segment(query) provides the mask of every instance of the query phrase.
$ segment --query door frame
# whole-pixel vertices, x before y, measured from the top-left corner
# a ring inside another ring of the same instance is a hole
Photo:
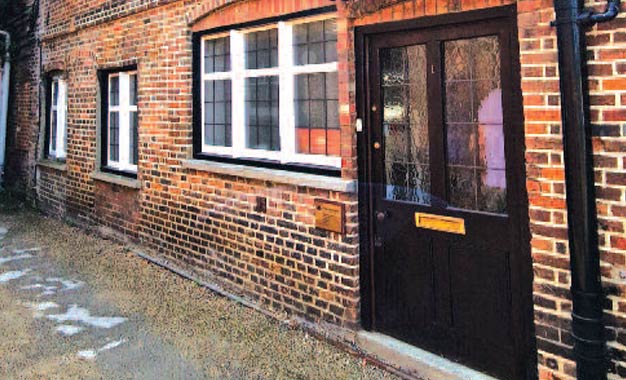
[[[356,102],[357,116],[362,119],[363,130],[357,133],[358,193],[360,264],[361,326],[370,331],[374,329],[375,300],[374,271],[374,245],[373,234],[374,228],[373,209],[370,183],[372,176],[370,150],[371,142],[371,131],[368,106],[369,100],[366,86],[370,60],[369,53],[371,36],[382,34],[439,27],[452,24],[461,24],[482,21],[505,19],[512,23],[513,32],[510,40],[512,85],[514,92],[511,97],[516,129],[512,133],[518,143],[514,148],[521,165],[520,172],[524,178],[519,178],[521,205],[518,214],[521,258],[519,267],[514,269],[518,271],[519,282],[512,290],[518,299],[519,309],[511,311],[520,315],[521,325],[517,326],[520,336],[519,340],[518,354],[526,364],[526,379],[537,379],[537,356],[532,294],[533,275],[530,240],[531,239],[528,210],[528,196],[525,183],[526,174],[525,159],[525,139],[519,56],[519,43],[517,33],[517,5],[509,5],[464,12],[422,17],[414,19],[355,27]]]

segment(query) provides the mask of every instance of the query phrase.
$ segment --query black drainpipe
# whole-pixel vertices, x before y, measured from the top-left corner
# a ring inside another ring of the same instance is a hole
[[[595,189],[591,141],[586,63],[585,29],[593,24],[610,20],[616,17],[619,11],[619,0],[609,0],[607,10],[601,14],[594,14],[593,11],[583,10],[583,2],[579,0],[554,0],[557,36],[564,152],[571,275],[571,288],[573,308],[572,315],[572,333],[574,341],[574,352],[577,368],[577,380],[605,380],[607,375],[606,349],[603,318],[603,296],[599,259]]]

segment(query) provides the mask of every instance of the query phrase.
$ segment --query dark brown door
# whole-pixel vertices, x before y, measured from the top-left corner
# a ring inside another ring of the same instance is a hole
[[[524,243],[524,204],[523,127],[519,115],[519,80],[511,63],[515,61],[511,44],[514,22],[492,21],[372,35],[367,45],[368,64],[366,73],[367,133],[370,190],[369,211],[371,229],[372,269],[372,327],[376,330],[506,379],[525,379],[526,357],[522,352],[526,340],[524,327],[528,314],[523,307],[527,277],[520,268],[528,269],[527,247]]]

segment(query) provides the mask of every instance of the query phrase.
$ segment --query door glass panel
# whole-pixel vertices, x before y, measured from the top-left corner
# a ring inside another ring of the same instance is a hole
[[[482,37],[444,42],[444,58],[445,119],[447,150],[448,203],[455,208],[504,214],[507,210],[506,199],[506,173],[505,164],[501,84],[500,79],[500,67],[499,44],[497,36]]]
[[[428,112],[426,79],[427,75],[427,65],[425,44],[405,47],[385,49],[380,52],[383,111],[385,197],[389,199],[430,205],[430,176],[428,130]]]

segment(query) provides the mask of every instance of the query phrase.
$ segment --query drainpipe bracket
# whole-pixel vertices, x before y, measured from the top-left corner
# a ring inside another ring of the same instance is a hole
[[[620,0],[608,0],[606,10],[602,13],[595,13],[594,8],[588,8],[583,11],[577,18],[579,24],[584,27],[589,27],[594,25],[598,23],[611,21],[616,18],[620,11]]]

